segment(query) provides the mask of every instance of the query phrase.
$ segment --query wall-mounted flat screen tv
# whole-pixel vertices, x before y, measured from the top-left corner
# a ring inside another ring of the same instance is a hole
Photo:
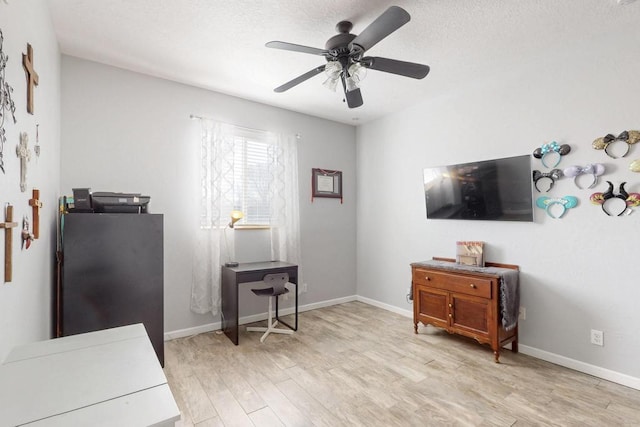
[[[512,157],[439,167],[425,168],[424,173],[424,181],[427,219],[492,220],[533,222],[533,205],[531,160],[529,155]]]

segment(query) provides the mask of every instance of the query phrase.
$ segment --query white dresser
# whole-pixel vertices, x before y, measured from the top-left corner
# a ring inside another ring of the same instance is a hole
[[[60,338],[19,346],[12,350],[0,368],[0,426],[174,426],[176,421],[180,419],[180,413],[143,324],[127,326]]]

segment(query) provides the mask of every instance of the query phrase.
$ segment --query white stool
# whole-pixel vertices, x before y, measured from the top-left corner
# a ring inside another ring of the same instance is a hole
[[[279,321],[273,319],[273,300],[278,298],[278,296],[288,293],[289,289],[285,287],[289,279],[289,275],[286,273],[266,274],[262,282],[272,287],[261,289],[252,289],[253,293],[258,296],[265,296],[269,297],[269,301],[268,320],[267,327],[247,327],[246,330],[250,332],[265,332],[260,339],[262,343],[270,333],[293,334],[293,330],[289,329],[275,328]]]

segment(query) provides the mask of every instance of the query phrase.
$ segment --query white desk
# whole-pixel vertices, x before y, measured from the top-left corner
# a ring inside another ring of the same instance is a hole
[[[13,349],[0,368],[0,426],[89,426],[173,426],[181,416],[147,334],[142,324],[128,326],[66,337],[24,345]]]

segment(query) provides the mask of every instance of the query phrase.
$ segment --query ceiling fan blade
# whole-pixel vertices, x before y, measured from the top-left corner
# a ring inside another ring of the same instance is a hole
[[[345,95],[348,107],[351,108],[355,108],[359,107],[363,105],[363,99],[361,94],[361,90],[359,88],[351,91],[345,91]]]
[[[351,45],[357,45],[361,47],[363,51],[368,50],[380,41],[405,24],[410,21],[410,14],[403,9],[397,6],[391,6],[381,15],[359,34],[351,43]]]
[[[344,95],[347,100],[347,106],[350,108],[356,108],[360,106],[365,103],[362,100],[362,93],[360,92],[360,88],[353,90],[349,92],[345,91]]]
[[[265,44],[266,47],[279,49],[299,52],[317,55],[325,56],[328,52],[327,50],[316,48],[300,45],[285,42],[277,41],[271,41]]]
[[[324,71],[326,65],[322,65],[307,72],[280,86],[274,89],[274,92],[280,93],[292,88],[293,87]]]
[[[360,88],[357,88],[351,91],[347,91],[345,79],[344,74],[341,76],[341,80],[345,96],[346,101],[349,108],[356,108],[363,105],[363,101],[361,93]]]
[[[400,75],[417,79],[422,79],[429,73],[430,67],[426,65],[379,57],[366,57],[362,59],[362,64],[367,68],[374,70]]]

